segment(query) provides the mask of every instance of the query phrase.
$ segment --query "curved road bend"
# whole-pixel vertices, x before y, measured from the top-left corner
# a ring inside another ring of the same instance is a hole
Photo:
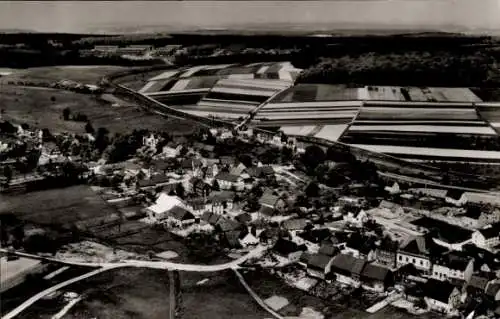
[[[67,261],[59,259],[42,257],[35,255],[12,251],[5,249],[0,249],[0,252],[13,254],[21,257],[32,258],[72,265],[94,267],[102,267],[90,272],[55,285],[33,296],[17,307],[2,317],[1,319],[9,319],[13,318],[40,299],[62,288],[74,283],[88,278],[108,270],[124,267],[132,267],[158,269],[171,270],[177,270],[197,272],[208,272],[221,271],[229,269],[237,269],[240,264],[251,258],[260,256],[267,248],[262,246],[259,246],[247,254],[233,261],[224,264],[214,265],[206,265],[184,264],[175,263],[163,261],[158,262],[137,260],[126,260],[122,262],[110,263],[84,263]]]

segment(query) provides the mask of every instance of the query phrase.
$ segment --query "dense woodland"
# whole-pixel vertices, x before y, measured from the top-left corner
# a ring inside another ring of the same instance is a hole
[[[306,70],[297,81],[301,83],[343,83],[355,85],[391,85],[497,87],[500,82],[500,40],[490,37],[478,37],[444,33],[431,33],[379,36],[349,36],[313,37],[302,35],[248,35],[202,34],[138,35],[114,36],[99,36],[56,34],[21,34],[1,34],[0,59],[0,67],[9,67],[20,68],[38,66],[70,64],[101,64],[130,65],[159,64],[159,60],[141,61],[133,61],[114,56],[99,57],[85,54],[80,50],[89,50],[95,45],[107,44],[112,45],[149,44],[158,47],[170,44],[179,44],[190,48],[189,53],[178,57],[177,62],[183,65],[189,65],[207,63],[244,63],[279,60],[291,60],[295,66]],[[222,48],[226,54],[218,56],[212,56],[213,51]],[[483,93],[487,97],[496,96],[492,91]]]

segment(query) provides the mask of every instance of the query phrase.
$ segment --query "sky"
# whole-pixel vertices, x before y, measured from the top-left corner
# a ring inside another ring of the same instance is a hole
[[[393,26],[410,28],[415,27],[440,28],[452,25],[464,29],[481,29],[500,30],[500,0],[404,0],[294,1],[206,1],[33,1],[0,1],[0,29],[25,29],[43,32],[74,32],[105,31],[109,28],[158,25],[173,26],[180,28],[229,28],[249,24],[257,24],[261,27],[278,24],[293,24],[306,25],[331,24],[335,27],[342,26],[348,27],[366,25],[370,27],[385,28]]]

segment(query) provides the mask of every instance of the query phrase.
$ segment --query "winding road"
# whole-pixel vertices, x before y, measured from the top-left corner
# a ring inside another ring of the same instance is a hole
[[[98,267],[97,269],[77,277],[72,278],[44,290],[36,294],[8,313],[4,315],[1,319],[9,319],[13,318],[42,298],[58,290],[74,283],[88,278],[109,270],[126,267],[132,267],[171,270],[177,270],[193,272],[212,272],[223,271],[229,269],[235,269],[239,268],[241,264],[250,259],[261,256],[268,248],[264,246],[258,246],[247,254],[233,261],[224,264],[208,265],[186,264],[175,263],[166,261],[125,260],[121,262],[107,263],[88,263],[76,262],[69,260],[51,258],[14,251],[10,251],[6,249],[0,249],[0,253],[7,253],[23,257],[76,266]]]

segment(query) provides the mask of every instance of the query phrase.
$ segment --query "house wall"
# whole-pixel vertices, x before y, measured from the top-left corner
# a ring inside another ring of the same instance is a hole
[[[478,231],[477,231],[472,234],[472,242],[477,246],[485,246],[486,242],[486,241],[483,235]]]
[[[383,282],[377,281],[373,281],[371,282],[364,282],[362,283],[362,287],[367,290],[379,292],[383,292],[385,290],[385,286]]]
[[[405,252],[399,252],[398,251],[396,260],[397,266],[398,268],[407,264],[413,264],[417,269],[422,270],[428,272],[431,270],[431,263],[429,259],[424,257],[420,257],[404,253]]]
[[[352,286],[356,286],[357,288],[360,284],[360,282],[356,280],[351,277],[343,275],[344,274],[335,273],[336,277],[336,281],[340,283]]]
[[[379,249],[378,248],[375,252],[375,260],[380,264],[390,267],[395,267],[396,263],[396,254],[395,252],[391,252]]]
[[[288,259],[293,262],[295,262],[299,260],[303,252],[301,251],[296,251],[298,252],[294,252],[288,255]]]
[[[307,268],[307,272],[310,276],[315,277],[321,279],[325,279],[325,275],[324,271],[322,271],[315,269]]]
[[[348,254],[353,256],[354,257],[359,258],[360,256],[360,252],[357,250],[346,246],[342,252],[344,254]]]
[[[452,309],[451,305],[449,304],[444,303],[434,299],[426,297],[424,297],[424,299],[426,303],[431,310],[442,312],[446,312],[447,313],[451,311]]]

